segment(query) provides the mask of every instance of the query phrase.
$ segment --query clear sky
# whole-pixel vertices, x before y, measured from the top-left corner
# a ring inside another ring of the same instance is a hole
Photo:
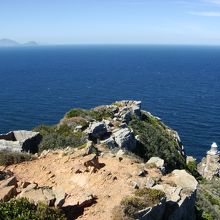
[[[213,44],[220,44],[220,0],[0,0],[0,38],[9,38],[21,42],[33,40],[44,44],[104,44],[108,43],[113,44]]]

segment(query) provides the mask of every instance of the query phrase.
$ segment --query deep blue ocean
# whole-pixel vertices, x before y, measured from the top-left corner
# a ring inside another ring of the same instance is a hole
[[[31,129],[40,124],[53,124],[58,122],[69,109],[77,107],[88,108],[103,104],[109,104],[117,100],[128,99],[142,100],[143,109],[151,112],[159,117],[172,128],[178,131],[188,154],[201,158],[209,148],[212,142],[215,141],[220,144],[220,47],[178,46],[57,46],[51,47],[19,48],[0,48],[0,133],[6,132],[17,129]]]

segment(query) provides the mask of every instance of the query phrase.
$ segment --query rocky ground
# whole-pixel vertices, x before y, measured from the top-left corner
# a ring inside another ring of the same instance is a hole
[[[150,187],[162,190],[166,193],[167,201],[175,203],[180,208],[169,211],[169,215],[173,215],[177,218],[178,214],[184,216],[184,212],[194,203],[195,197],[195,192],[197,185],[197,181],[183,170],[176,170],[172,173],[168,175],[164,175],[163,161],[157,158],[153,158],[146,164],[137,157],[126,155],[121,151],[113,153],[101,145],[99,147],[100,153],[100,157],[95,154],[89,154],[88,149],[76,150],[71,149],[43,152],[40,157],[32,161],[6,167],[0,167],[2,173],[8,173],[9,180],[2,180],[0,183],[0,200],[6,200],[10,197],[4,197],[7,191],[6,188],[14,189],[11,195],[19,197],[26,197],[35,202],[43,201],[48,204],[52,203],[63,208],[68,213],[69,219],[111,219],[114,207],[120,204],[122,198],[133,193],[137,188]],[[188,211],[187,213],[193,213]]]
[[[195,220],[195,203],[197,184],[196,179],[186,171],[186,159],[183,146],[177,133],[162,123],[160,119],[141,109],[141,101],[120,101],[110,105],[100,106],[90,110],[76,109],[70,110],[58,124],[53,126],[40,126],[26,138],[25,131],[22,131],[22,140],[18,142],[18,138],[14,138],[19,131],[11,132],[0,137],[2,148],[7,144],[7,149],[13,151],[14,141],[19,144],[18,150],[30,149],[32,144],[36,147],[39,140],[38,153],[33,156],[33,160],[0,167],[0,202],[8,201],[13,197],[19,198],[24,197],[35,203],[42,202],[48,205],[61,208],[69,219],[105,219],[121,220],[125,219],[168,220]],[[5,162],[4,151],[1,157]]]

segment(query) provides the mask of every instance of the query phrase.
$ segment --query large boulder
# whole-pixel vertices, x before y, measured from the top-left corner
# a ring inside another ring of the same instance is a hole
[[[0,188],[0,203],[2,202],[6,202],[15,196],[16,196],[17,192],[15,186],[6,186],[8,187]]]
[[[43,204],[48,204],[47,197],[44,195],[43,190],[42,188],[37,188],[39,189],[25,190],[18,195],[18,198],[26,198],[31,202],[32,202],[36,204],[40,202],[45,203]]]
[[[106,144],[104,145],[108,146],[108,148],[112,149],[116,147],[117,145],[113,137],[110,137],[106,139],[102,141],[101,140],[101,144]]]
[[[195,212],[195,206],[196,192],[198,183],[196,179],[191,175],[184,170],[174,170],[171,174],[166,176],[162,178],[163,182],[162,184],[159,184],[152,187],[154,189],[160,190],[164,192],[165,192],[167,198],[166,207],[166,208],[163,219],[172,220],[180,220],[178,219],[185,220],[194,220],[196,219]]]
[[[91,123],[88,129],[88,131],[87,131],[91,139],[102,139],[108,132],[108,130],[106,124],[103,122],[94,122],[92,123]]]
[[[116,144],[121,148],[123,148],[127,150],[134,150],[136,147],[136,142],[133,132],[128,128],[122,128],[124,129],[120,129],[114,132],[113,134]]]
[[[119,106],[119,110],[115,115],[117,118],[127,123],[131,120],[131,116],[134,115],[138,117],[142,116],[141,115],[141,101],[125,100],[116,102],[115,101],[115,105]]]
[[[153,164],[158,168],[163,168],[164,166],[164,160],[158,157],[151,157],[147,162],[147,164]]]
[[[1,134],[0,137],[0,152],[1,150],[12,151],[19,151],[19,152],[23,151],[33,153],[37,153],[38,151],[38,146],[41,141],[42,138],[39,132],[35,132],[23,130],[19,130],[17,131],[13,131],[6,134]]]

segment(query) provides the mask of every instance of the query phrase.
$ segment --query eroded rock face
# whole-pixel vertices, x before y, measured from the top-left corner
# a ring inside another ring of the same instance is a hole
[[[37,153],[38,151],[38,146],[42,138],[39,132],[35,132],[23,130],[18,130],[20,131],[13,131],[6,134],[1,134],[0,137],[0,150],[15,151],[21,152],[22,151],[33,153]]]
[[[91,139],[102,139],[107,133],[108,132],[106,124],[103,122],[94,122],[92,123],[91,123],[89,128],[88,129],[88,133]]]
[[[162,178],[163,182],[152,187],[153,189],[157,189],[162,191],[165,192],[167,198],[166,207],[163,218],[160,220],[164,219],[171,220],[180,220],[178,219],[185,220],[194,220],[196,219],[195,212],[195,207],[196,192],[198,183],[196,179],[191,175],[184,170],[175,170],[169,175],[165,176]]]
[[[163,168],[164,166],[164,160],[158,157],[151,157],[147,162],[147,164],[156,164],[154,165],[158,168]]]
[[[131,150],[135,149],[136,145],[136,141],[133,133],[130,129],[126,128],[122,129],[120,129],[117,131],[113,133],[113,134],[115,141],[120,148],[123,148],[127,150]]]
[[[156,220],[154,219],[160,220],[164,220],[164,216],[166,205],[166,201],[164,198],[160,203],[155,205],[156,206],[151,207],[147,207],[147,208],[138,212],[137,215],[138,219],[143,220]]]

